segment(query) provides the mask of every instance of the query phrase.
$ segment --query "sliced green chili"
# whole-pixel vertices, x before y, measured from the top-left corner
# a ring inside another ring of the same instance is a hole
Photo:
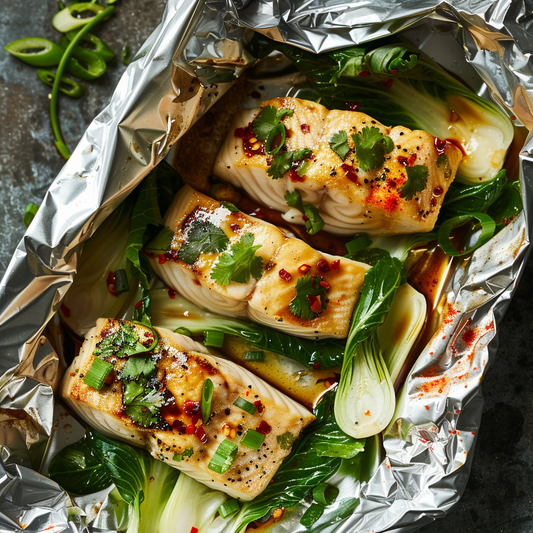
[[[12,42],[5,46],[5,50],[19,59],[32,66],[43,67],[58,66],[65,51],[60,46],[46,39],[37,37],[30,37],[28,38],[20,39]]]
[[[69,73],[81,79],[88,81],[96,79],[105,73],[107,66],[104,60],[97,54],[80,46],[75,46],[72,52],[71,57],[66,67]],[[59,44],[64,50],[68,47],[70,43],[66,37],[60,37]]]
[[[86,90],[85,86],[71,79],[66,77],[61,77],[61,84],[59,90],[64,94],[72,98],[80,98],[85,94]],[[43,69],[39,69],[37,73],[40,80],[52,87],[55,79],[55,73],[51,71]]]
[[[121,60],[124,65],[127,66],[130,64],[133,58],[133,54],[132,49],[128,46],[124,46],[124,47],[121,54]]]
[[[23,218],[23,221],[26,227],[29,227],[34,217],[38,211],[39,207],[39,206],[33,203],[29,203],[26,208],[25,211]]]
[[[87,34],[83,36],[82,41],[91,45],[91,48],[85,48],[96,54],[107,63],[115,57],[115,53],[105,42],[95,35],[91,33],[87,33]],[[67,33],[67,38],[71,41],[75,36],[79,30],[72,30]]]
[[[62,156],[66,159],[70,158],[70,153],[64,141],[59,123],[57,111],[57,98],[61,83],[61,79],[69,59],[74,48],[90,30],[103,20],[113,14],[115,10],[114,6],[109,6],[100,12],[88,23],[83,27],[73,39],[65,51],[57,69],[50,101],[50,116],[52,129],[55,140],[55,144]]]
[[[57,31],[64,33],[85,26],[95,20],[96,17],[104,11],[103,7],[96,3],[88,2],[71,4],[55,14],[52,20],[52,24]],[[95,15],[91,17],[81,17],[80,15],[85,12],[91,12]]]
[[[438,244],[446,255],[458,257],[469,254],[490,240],[494,233],[496,225],[493,219],[488,215],[481,213],[471,213],[451,218],[445,221],[439,229],[438,234]],[[475,244],[468,249],[464,250],[457,250],[450,242],[450,235],[453,228],[462,225],[472,219],[477,219],[481,225],[481,232]]]

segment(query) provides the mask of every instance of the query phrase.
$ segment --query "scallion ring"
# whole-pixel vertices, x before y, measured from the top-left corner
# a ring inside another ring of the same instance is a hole
[[[208,330],[204,332],[204,342],[205,346],[220,348],[223,346],[224,340],[224,333],[218,331],[212,330]]]
[[[255,405],[249,402],[240,396],[238,396],[234,402],[233,403],[233,404],[246,412],[251,415],[253,415],[257,409]]]
[[[113,369],[113,365],[99,358],[95,358],[92,363],[84,378],[84,382],[85,384],[98,390],[102,388],[105,381],[110,373]]]
[[[470,214],[460,215],[447,220],[441,226],[438,231],[438,243],[444,253],[450,256],[457,257],[463,256],[469,254],[489,241],[494,234],[496,226],[494,220],[489,216],[483,213],[472,213]],[[472,219],[477,219],[481,225],[481,232],[475,244],[466,250],[458,250],[450,243],[450,236],[452,229],[470,221]]]
[[[258,451],[265,438],[265,436],[257,431],[252,429],[248,429],[245,434],[240,443],[242,445],[249,448]]]
[[[58,31],[62,33],[66,33],[77,28],[84,26],[93,22],[99,14],[105,11],[103,7],[96,3],[90,2],[84,2],[82,3],[77,3],[66,7],[54,15],[52,22],[53,27]],[[85,12],[91,12],[95,15],[91,17],[75,16]]]
[[[234,443],[227,439],[226,439],[221,442],[212,458],[211,459],[208,465],[209,469],[219,474],[224,474],[231,466],[238,452],[238,446]]]
[[[240,510],[240,505],[238,501],[234,499],[230,499],[221,505],[218,509],[220,516],[224,519],[228,518],[236,513]]]

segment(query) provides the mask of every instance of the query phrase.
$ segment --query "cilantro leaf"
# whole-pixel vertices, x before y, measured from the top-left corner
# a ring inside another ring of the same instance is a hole
[[[310,235],[314,235],[324,227],[324,222],[317,208],[310,204],[303,204],[300,192],[297,189],[292,192],[286,191],[285,198],[289,206],[297,209],[302,212],[304,216],[307,220],[305,220],[305,226],[306,230]]]
[[[394,148],[394,144],[391,138],[382,134],[378,128],[373,127],[364,127],[362,131],[352,135],[355,145],[356,155],[359,167],[365,172],[378,167],[383,163],[385,153],[391,152]]]
[[[193,454],[194,453],[192,448],[186,448],[183,452],[179,454],[175,454],[173,457],[173,460],[178,462],[181,461],[182,461],[183,457],[191,457]]]
[[[342,130],[332,135],[330,139],[329,144],[331,148],[334,152],[338,154],[343,161],[350,150],[348,143],[347,133],[343,130]]]
[[[296,294],[289,304],[289,309],[292,314],[306,320],[310,320],[316,317],[318,313],[315,313],[311,308],[312,305],[309,297],[316,297],[320,296],[321,305],[323,309],[327,308],[328,299],[326,295],[326,289],[319,284],[323,279],[319,276],[303,276],[297,280],[295,291],[296,289]]]
[[[146,251],[157,254],[164,253],[170,249],[171,243],[174,236],[174,231],[169,227],[165,225],[159,232],[144,248]]]
[[[235,212],[239,212],[240,211],[233,203],[225,201],[223,201],[222,200],[221,205],[233,213]]]
[[[262,245],[252,246],[255,238],[252,233],[247,233],[240,238],[240,242],[232,245],[231,252],[225,252],[218,260],[211,273],[211,278],[215,280],[221,286],[227,285],[232,281],[239,283],[247,283],[251,276],[258,280],[262,274],[262,265],[263,259],[254,254]]]
[[[123,368],[121,374],[122,378],[127,378],[136,379],[142,374],[146,377],[150,376],[156,369],[155,364],[150,357],[130,357]]]
[[[279,152],[275,154],[272,160],[271,165],[267,172],[268,175],[275,179],[279,179],[283,177],[283,175],[291,169],[293,163],[308,158],[312,155],[312,151],[306,148],[294,151]]]
[[[147,380],[146,379],[142,379],[137,382],[135,381],[122,381],[123,395],[123,404],[128,405],[132,403],[138,396],[144,394]]]
[[[146,346],[139,342],[139,336],[135,331],[130,324],[126,322],[122,322],[118,330],[99,341],[96,345],[93,355],[103,358],[114,357],[122,357],[129,356],[148,351],[152,349],[158,340],[158,337],[154,330],[152,330],[155,334],[153,341],[150,346]]]
[[[201,253],[216,253],[224,251],[229,243],[229,239],[221,229],[209,222],[196,219],[192,223],[187,238],[187,242],[180,247],[178,254],[178,258],[188,264],[193,264],[198,258]]]
[[[157,417],[160,408],[164,402],[164,398],[162,394],[151,388],[146,395],[139,395],[125,408],[125,413],[132,418],[133,421],[144,427],[148,427],[152,424],[157,422]]]
[[[293,116],[293,110],[283,108],[279,110],[272,106],[265,106],[252,123],[252,128],[256,138],[260,141],[266,141],[270,133],[285,116]]]
[[[399,189],[401,197],[411,200],[415,194],[424,190],[427,184],[428,168],[422,165],[416,165],[412,167],[406,167],[407,175],[407,180]]]

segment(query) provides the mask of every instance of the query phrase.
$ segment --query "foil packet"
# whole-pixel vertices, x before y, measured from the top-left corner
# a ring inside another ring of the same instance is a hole
[[[83,244],[118,204],[172,148],[180,137],[229,89],[239,74],[256,61],[243,46],[254,32],[318,53],[400,32],[444,66],[450,68],[503,107],[518,126],[533,126],[533,71],[525,51],[532,48],[530,7],[525,3],[507,0],[470,2],[401,1],[345,2],[334,0],[250,0],[169,0],[162,22],[145,43],[122,78],[107,108],[95,119],[47,193],[40,210],[14,254],[0,287],[0,532],[29,531],[114,531],[118,526],[106,510],[107,492],[73,500],[55,483],[43,475],[52,452],[79,438],[84,431],[54,398],[54,390],[65,368],[59,324],[55,314],[72,281]],[[413,531],[445,514],[461,496],[468,478],[483,405],[480,382],[496,352],[498,329],[529,254],[533,176],[532,143],[529,135],[519,155],[524,212],[454,272],[446,284],[447,307],[438,332],[420,355],[403,386],[394,421],[384,438],[385,457],[368,483],[340,482],[341,492],[360,498],[360,505],[341,523],[328,523],[328,513],[323,516],[325,532]],[[274,532],[298,532],[301,512],[296,508],[273,527]],[[448,53],[459,42],[462,56]]]

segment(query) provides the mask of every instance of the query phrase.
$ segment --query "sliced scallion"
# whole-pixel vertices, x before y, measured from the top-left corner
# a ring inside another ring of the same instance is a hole
[[[349,255],[351,255],[369,247],[372,243],[372,242],[367,235],[363,235],[345,244]]]
[[[120,269],[115,271],[115,285],[117,293],[123,293],[129,291],[129,284],[127,276],[125,269]]]
[[[242,445],[249,448],[258,451],[266,436],[252,429],[248,429],[240,443]]]
[[[204,334],[204,342],[205,346],[208,346],[220,348],[223,346],[224,340],[224,333],[217,331],[211,330],[207,330]]]
[[[84,383],[89,386],[99,390],[101,389],[106,379],[110,373],[113,369],[113,365],[96,357],[84,378]]]
[[[201,406],[202,419],[205,424],[209,420],[211,413],[211,407],[214,387],[213,382],[208,377],[204,382],[203,389],[202,387]]]
[[[247,351],[244,356],[244,360],[248,361],[263,362],[264,362],[265,358],[265,353],[262,351]]]
[[[225,519],[237,513],[240,509],[240,505],[238,501],[234,499],[230,499],[224,503],[218,508],[218,512],[223,519]]]
[[[173,459],[174,461],[179,462],[183,460],[183,457],[191,457],[193,454],[194,453],[192,448],[186,448],[182,453],[173,455]]]
[[[235,405],[248,413],[252,415],[254,414],[257,408],[254,404],[249,402],[240,396],[236,398],[236,400],[232,403]]]
[[[238,446],[229,440],[226,439],[221,442],[209,463],[208,468],[213,471],[219,474],[224,474],[231,466],[237,454]]]
[[[324,511],[324,507],[319,504],[312,504],[306,511],[300,520],[300,524],[306,528],[310,527],[317,522],[322,515]]]
[[[326,506],[331,505],[336,499],[339,493],[339,489],[337,487],[331,486],[326,483],[321,483],[313,489],[313,498],[316,502]]]

